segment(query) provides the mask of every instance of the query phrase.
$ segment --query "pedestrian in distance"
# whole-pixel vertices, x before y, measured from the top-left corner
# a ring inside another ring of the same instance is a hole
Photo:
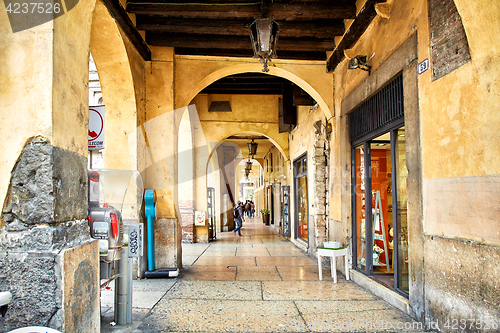
[[[238,236],[241,236],[241,232],[240,230],[242,226],[243,221],[245,220],[244,217],[244,207],[242,202],[238,201],[237,205],[233,208],[233,217],[235,221],[237,226],[233,231],[234,233],[238,232]]]

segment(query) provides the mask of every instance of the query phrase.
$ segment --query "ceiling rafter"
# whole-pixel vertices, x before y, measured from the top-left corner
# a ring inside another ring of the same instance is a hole
[[[249,37],[245,36],[231,36],[211,35],[207,36],[190,34],[161,33],[151,32],[146,35],[146,40],[149,45],[160,46],[180,47],[185,48],[203,48],[246,49],[251,50],[251,45]],[[280,38],[279,43],[279,51],[320,51],[325,52],[334,48],[336,43],[332,40],[320,40],[308,38]]]
[[[231,3],[226,4],[212,3],[153,3],[127,2],[127,9],[128,13],[155,15],[161,15],[178,18],[228,19],[246,19],[261,16],[260,3],[249,3],[245,4]],[[317,2],[312,3],[292,3],[288,4],[274,3],[267,4],[267,17],[273,17],[276,21],[297,20],[339,19],[354,19],[356,16],[356,8],[354,4],[349,5],[344,2],[325,3]]]
[[[136,20],[136,25],[139,30],[145,30],[151,32],[178,33],[189,33],[205,35],[228,35],[249,36],[248,26],[253,20],[221,20],[199,19],[185,19],[157,16],[137,15]],[[329,38],[344,34],[344,24],[342,20],[334,19],[328,20],[304,21],[284,21],[280,22],[280,37],[294,37]]]

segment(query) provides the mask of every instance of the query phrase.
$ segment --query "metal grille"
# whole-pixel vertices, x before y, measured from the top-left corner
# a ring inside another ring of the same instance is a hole
[[[371,132],[376,130],[404,117],[403,88],[403,80],[401,74],[377,93],[352,111],[349,115],[349,119],[350,141],[352,142],[363,137]]]

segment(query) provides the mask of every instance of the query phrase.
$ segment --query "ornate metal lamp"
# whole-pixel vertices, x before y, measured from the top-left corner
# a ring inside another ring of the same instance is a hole
[[[258,143],[254,142],[254,140],[253,138],[251,142],[247,144],[248,146],[249,151],[249,155],[253,157],[254,156],[256,155],[257,151]]]
[[[270,62],[272,58],[277,58],[276,49],[279,31],[279,24],[271,18],[261,18],[256,20],[248,26],[254,54],[254,58],[259,58],[264,64],[263,72],[268,72],[268,62]]]

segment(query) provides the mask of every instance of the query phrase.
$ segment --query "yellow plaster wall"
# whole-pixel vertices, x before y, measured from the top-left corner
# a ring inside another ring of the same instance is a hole
[[[205,141],[209,144],[212,150],[221,142],[231,135],[246,133],[260,134],[268,137],[274,145],[278,146],[281,152],[288,156],[288,142],[287,133],[279,133],[278,112],[278,96],[252,95],[230,95],[232,112],[208,112],[209,103],[209,99],[207,95],[201,94],[196,96],[193,102],[196,106]]]
[[[133,80],[135,96],[136,112],[135,126],[128,135],[128,143],[131,166],[138,170],[144,170],[142,167],[145,160],[145,151],[146,151],[143,138],[143,133],[140,124],[144,124],[146,117],[146,89],[145,74],[147,62],[144,61],[142,57],[126,37],[124,41],[130,63],[130,67]]]
[[[131,70],[131,64],[137,63],[128,57],[125,43],[129,43],[127,39],[122,37],[119,29],[103,3],[98,0],[93,17],[93,25],[91,35],[91,51],[94,58],[99,75],[105,107],[105,144],[104,165],[105,169],[137,169],[137,145],[135,141],[129,142],[130,139],[135,137],[137,126],[137,113],[136,94],[134,88],[134,80]]]
[[[424,229],[426,233],[458,238],[471,239],[481,242],[500,244],[500,226],[486,222],[499,216],[485,204],[471,212],[471,205],[455,205],[458,210],[455,214],[444,213],[441,209],[427,211],[427,206],[442,195],[436,191],[436,181],[475,183],[485,181],[490,185],[497,181],[476,178],[486,176],[497,176],[500,172],[500,108],[499,104],[500,86],[498,79],[500,75],[500,46],[496,41],[500,31],[500,4],[496,2],[455,0],[456,4],[463,21],[469,44],[472,60],[449,74],[432,82],[432,67],[426,72],[418,76],[418,83],[422,171],[424,191]],[[377,17],[353,49],[345,52],[349,55],[367,55],[373,72],[411,35],[416,32],[418,40],[418,62],[431,58],[427,1],[420,0],[411,2],[396,0],[392,2],[389,20]],[[335,69],[335,108],[339,110],[343,99],[367,77],[368,72],[347,69],[348,58]],[[335,209],[346,197],[339,192],[331,197],[330,217],[341,220],[341,214]],[[481,186],[472,185],[471,189],[462,188],[470,199],[475,200],[483,195]],[[344,120],[338,116],[335,123],[333,148],[340,142],[339,124]],[[336,150],[332,168],[340,168],[340,151]],[[452,192],[447,201],[457,203],[459,198]],[[496,196],[492,196],[490,203],[496,203]]]
[[[91,15],[95,4],[94,0],[82,0],[73,10],[55,20],[36,27],[19,32],[13,33],[5,10],[0,10],[0,76],[0,98],[1,118],[0,133],[9,148],[5,150],[0,165],[1,180],[0,185],[0,197],[4,199],[10,179],[10,173],[25,143],[30,137],[37,136],[45,137],[55,146],[87,156],[88,88],[88,55]]]
[[[262,69],[262,64],[253,59],[241,59],[214,57],[176,56],[176,106],[180,107],[188,105],[195,96],[205,87],[219,79],[226,76],[241,73],[250,72],[261,73]],[[285,78],[295,83],[308,93],[321,105],[328,117],[332,116],[333,104],[333,81],[331,75],[325,72],[324,62],[283,60],[275,59],[268,74]]]
[[[88,0],[77,4],[75,8],[54,20],[53,60],[52,103],[52,125],[53,129],[52,138],[52,145],[66,149],[87,157],[88,149],[88,70],[90,35],[92,15],[96,0]]]
[[[463,24],[468,38],[472,60],[468,63],[442,78],[431,83],[429,74],[420,81],[420,98],[422,117],[422,140],[424,168],[424,178],[434,178],[488,175],[500,173],[500,101],[500,46],[497,38],[500,34],[500,3],[481,1],[468,2],[456,0],[455,2],[462,17]]]
[[[152,61],[146,65],[145,79],[146,83],[146,108],[145,123],[140,123],[142,135],[139,142],[143,142],[142,147],[146,147],[144,168],[142,172],[145,188],[157,189],[157,196],[158,218],[173,218],[177,217],[175,205],[177,201],[177,162],[175,158],[177,151],[177,137],[176,118],[182,115],[183,110],[176,111],[174,107],[174,65],[172,48],[152,48]]]

